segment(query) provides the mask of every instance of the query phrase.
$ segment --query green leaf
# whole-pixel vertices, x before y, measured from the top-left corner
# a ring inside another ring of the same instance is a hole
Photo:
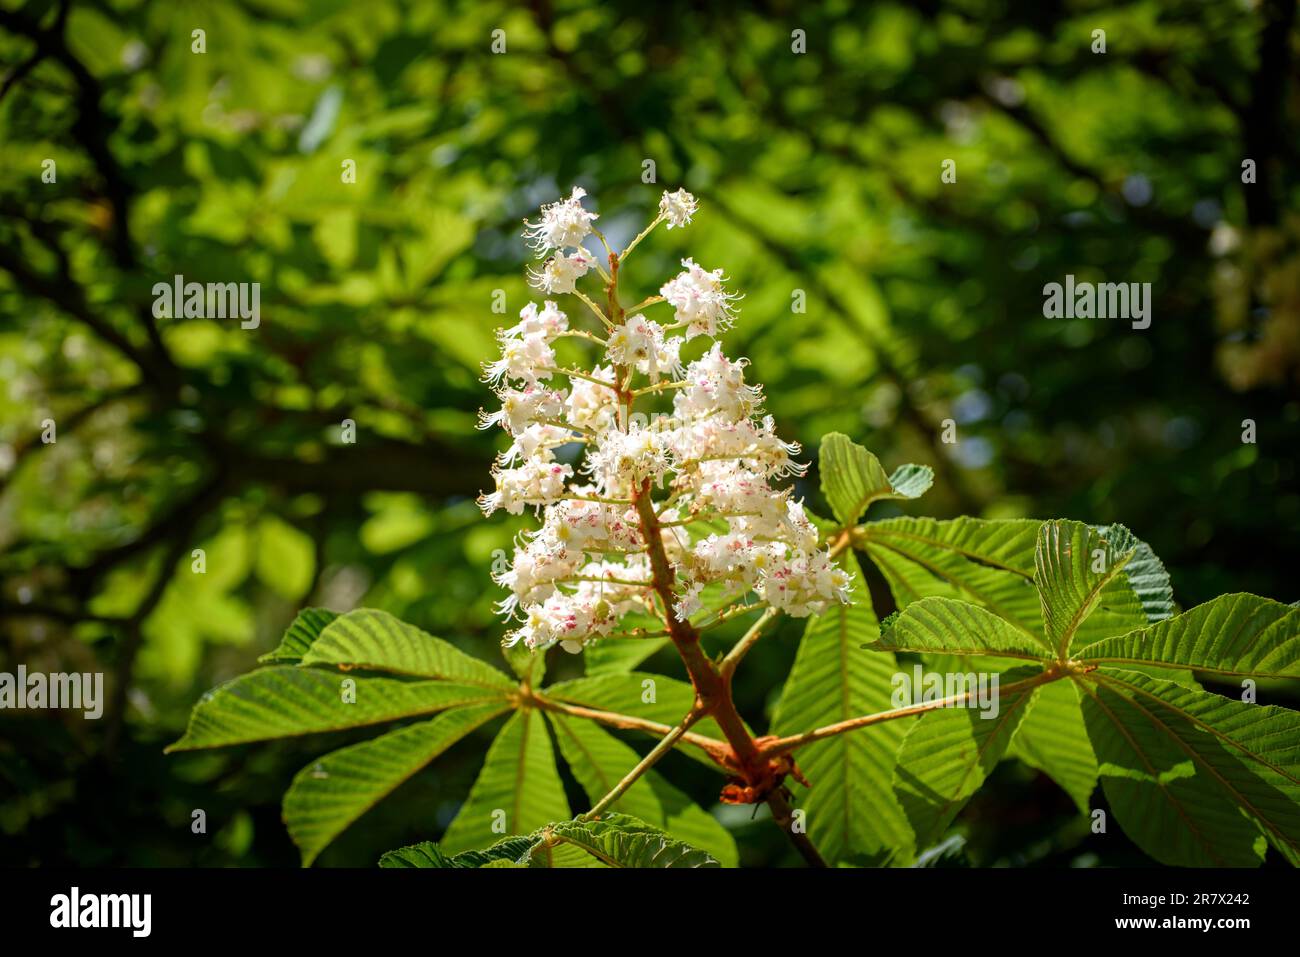
[[[1035,543],[1041,522],[1034,520],[991,521],[965,518],[948,521],[920,518],[896,518],[866,524],[859,536],[869,557],[885,578],[900,609],[924,597],[945,597],[972,602],[996,613],[1039,642],[1043,638],[1040,599],[1033,585]]]
[[[633,716],[673,726],[694,706],[695,694],[690,684],[668,676],[647,672],[628,672],[596,675],[552,684],[544,690],[545,698]]]
[[[526,707],[511,717],[489,748],[483,767],[466,801],[448,828],[440,844],[445,853],[453,853],[486,846],[504,835],[527,834],[549,822],[569,817],[569,807],[557,769],[551,744],[540,711]]]
[[[707,852],[725,867],[735,867],[739,860],[734,838],[713,816],[651,769],[643,775],[611,806],[611,810],[633,816]],[[556,738],[567,764],[593,805],[611,791],[641,759],[632,748],[592,722],[552,712],[548,717],[556,731]]]
[[[894,790],[920,845],[930,846],[939,840],[962,807],[1005,753],[1034,695],[1035,687],[1002,691],[995,713],[986,714],[977,707],[940,708],[927,712],[912,724],[901,747],[893,777]],[[1037,669],[1021,668],[998,675],[1000,688],[1038,673]]]
[[[601,639],[590,645],[583,652],[585,672],[588,676],[623,673],[636,668],[659,651],[670,645],[670,638]]]
[[[1035,554],[1035,579],[1039,592],[1046,636],[1051,647],[1063,655],[1076,644],[1083,646],[1100,637],[1125,631],[1146,622],[1146,613],[1123,573],[1125,565],[1136,554],[1135,540],[1117,525],[1123,534],[1104,539],[1097,531],[1080,522],[1053,520],[1042,524]]]
[[[1300,677],[1300,609],[1250,594],[1238,593],[1218,597],[1176,617],[1120,635],[1102,639],[1076,652],[1080,660],[1102,664],[1139,665],[1169,665],[1235,676]]]
[[[609,812],[594,820],[564,820],[544,825],[526,836],[507,838],[483,850],[474,850],[452,855],[441,845],[425,842],[385,853],[380,860],[380,867],[468,868],[512,866],[563,867],[680,868],[718,867],[719,863],[703,851],[671,837],[659,829],[627,815]]]
[[[450,857],[444,855],[434,842],[427,841],[414,845],[410,845],[385,852],[378,863],[381,868],[451,868],[457,866]]]
[[[872,502],[882,499],[914,499],[924,493],[933,482],[933,470],[926,466],[904,465],[888,476],[876,457],[841,433],[831,432],[822,438],[818,462],[822,491],[836,518],[844,526],[853,525]]]
[[[966,840],[961,834],[952,834],[937,844],[919,853],[913,867],[920,868],[967,868],[972,866],[966,852]]]
[[[1087,814],[1090,809],[1090,799],[1097,785],[1098,771],[1097,761],[1085,729],[1078,694],[1071,681],[1055,681],[1042,686],[1021,722],[1008,750],[1008,755],[1017,758],[1048,775],[1068,794],[1082,813]]]
[[[975,604],[931,596],[912,603],[892,621],[891,625],[871,647],[885,651],[904,651],[951,655],[990,656],[1041,661],[1049,654],[1042,644],[1031,640],[1005,620]]]
[[[324,628],[338,617],[337,613],[321,608],[307,608],[300,611],[285,633],[277,647],[258,659],[259,663],[296,664],[300,662],[303,655],[319,637]]]
[[[796,786],[796,806],[805,810],[811,840],[829,861],[893,851],[902,860],[912,855],[912,834],[889,784],[904,731],[895,720],[830,738],[800,749],[796,755],[800,769],[812,785],[811,790]],[[848,552],[840,558],[841,565],[852,577],[854,604],[836,606],[809,621],[773,717],[771,733],[782,736],[799,733],[847,719],[890,709],[892,680],[898,669],[891,654],[863,652],[861,646],[878,638],[878,628],[865,581],[855,558]]]
[[[283,816],[292,839],[301,851],[304,866],[310,865],[319,853],[346,828],[389,793],[471,731],[510,709],[505,701],[450,710],[432,719],[390,732],[379,737],[334,751],[309,765],[298,773],[283,799]]]
[[[599,860],[578,846],[567,842],[557,840],[551,843],[538,842],[530,851],[524,866],[539,868],[569,869],[578,868],[602,868],[610,866]]]
[[[558,845],[569,844],[585,852],[607,866],[625,868],[710,868],[720,866],[719,862],[706,853],[683,842],[674,840],[660,830],[627,815],[610,813],[593,820],[560,821],[545,828],[540,844],[529,853],[532,859],[547,856]]]
[[[300,599],[311,585],[315,566],[315,546],[310,536],[276,516],[266,515],[257,524],[255,566],[258,578],[286,599],[293,601]]]
[[[380,857],[379,866],[383,868],[472,868],[509,866],[514,867],[528,867],[520,862],[537,843],[537,838],[530,836],[506,838],[484,850],[474,850],[455,855],[446,855],[437,843],[427,841],[386,852]]]
[[[1097,765],[1084,725],[1077,694],[1069,681],[1060,680],[1042,685],[1021,722],[1007,751],[1007,756],[1017,758],[1047,774],[1070,795],[1083,814],[1090,809],[1089,800],[1097,785]],[[926,654],[923,659],[926,671],[957,674],[982,671],[1003,672],[1024,666],[1023,659],[975,656]]]
[[[533,688],[539,688],[546,673],[546,652],[532,650],[522,642],[518,642],[512,646],[502,648],[503,655],[513,672],[524,682]]]
[[[1135,548],[1135,553],[1124,566],[1125,577],[1139,600],[1149,622],[1164,620],[1172,616],[1175,608],[1170,577],[1163,564],[1146,543],[1134,537],[1123,525],[1100,526],[1096,530],[1120,552]]]
[[[1131,671],[1103,668],[1076,679],[1080,689],[1086,726],[1099,762],[1102,785],[1118,822],[1143,851],[1160,862],[1174,866],[1255,866],[1263,859],[1265,832],[1292,862],[1300,858],[1300,714],[1283,708],[1244,703]]]
[[[453,706],[505,699],[501,692],[440,681],[410,681],[381,677],[352,677],[320,669],[279,665],[258,669],[214,689],[194,706],[185,736],[165,750],[170,752],[223,746],[363,726],[400,718],[433,713]]]
[[[440,678],[496,690],[513,690],[516,686],[505,674],[485,662],[466,654],[444,640],[436,638],[384,612],[371,609],[360,609],[342,616],[330,623],[303,656],[302,664],[336,664],[422,677]]]

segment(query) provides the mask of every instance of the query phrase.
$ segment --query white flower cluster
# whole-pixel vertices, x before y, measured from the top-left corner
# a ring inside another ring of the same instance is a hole
[[[542,515],[541,528],[522,536],[509,567],[493,578],[511,592],[500,609],[518,624],[506,638],[538,650],[556,643],[575,653],[593,638],[617,634],[622,617],[636,611],[670,625],[752,595],[796,618],[819,612],[832,602],[848,602],[849,576],[832,561],[800,503],[770,483],[805,471],[793,458],[800,448],[779,438],[772,417],[762,415],[762,387],[745,381],[746,360],[730,360],[717,342],[689,362],[681,355],[689,339],[715,336],[733,323],[735,294],[725,290],[723,273],[683,259],[683,270],[630,316],[618,306],[616,281],[581,244],[593,231],[594,215],[580,205],[586,192],[576,187],[569,199],[546,206],[525,232],[541,255],[554,253],[530,279],[544,293],[581,295],[584,308],[600,313],[600,335],[574,329],[554,301],[526,305],[517,324],[498,333],[502,356],[485,367],[484,380],[495,386],[501,408],[481,415],[481,427],[501,426],[513,440],[492,471],[496,490],[479,497],[483,511],[519,514],[529,505]],[[664,193],[653,225],[686,226],[699,207],[693,195],[680,190]],[[556,357],[557,340],[568,337],[596,343],[604,354],[589,368],[565,368]],[[594,267],[605,283],[609,316],[575,287]],[[659,324],[644,313],[659,301],[675,310],[672,324]],[[658,409],[636,409],[638,401]]]

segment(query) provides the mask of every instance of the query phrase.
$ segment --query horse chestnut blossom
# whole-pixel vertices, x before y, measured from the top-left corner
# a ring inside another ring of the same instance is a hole
[[[707,270],[688,258],[660,291],[629,310],[619,302],[619,269],[630,252],[660,223],[684,228],[699,209],[695,197],[683,190],[663,194],[656,219],[620,254],[607,250],[608,269],[581,245],[591,234],[606,243],[581,201],[586,191],[575,187],[569,199],[545,206],[524,234],[547,263],[529,279],[547,295],[572,295],[599,322],[596,332],[575,328],[555,300],[525,305],[515,325],[498,331],[500,358],[484,365],[484,381],[493,385],[501,406],[480,414],[480,428],[501,427],[512,440],[493,468],[495,490],[478,498],[484,513],[536,511],[542,526],[521,536],[509,567],[493,576],[510,594],[498,607],[514,625],[504,642],[541,650],[557,643],[572,653],[601,637],[646,635],[646,628],[621,626],[626,616],[652,617],[668,628],[703,628],[761,604],[800,618],[850,600],[848,575],[822,545],[801,501],[772,483],[805,473],[797,443],[781,441],[771,415],[764,415],[762,387],[746,380],[747,360],[729,358],[715,338],[735,320],[737,295],[727,290],[722,269]],[[594,349],[598,355],[581,368],[560,357],[565,349]],[[577,287],[594,269],[604,285],[594,299]],[[656,321],[651,309],[672,309],[671,322]],[[688,343],[699,336],[714,340],[703,350]]]

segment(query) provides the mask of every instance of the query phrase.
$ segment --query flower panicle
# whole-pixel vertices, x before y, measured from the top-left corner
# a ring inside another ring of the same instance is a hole
[[[780,439],[774,417],[764,412],[762,385],[747,380],[748,360],[728,357],[717,338],[734,324],[739,300],[721,268],[710,270],[685,257],[681,270],[638,308],[625,314],[617,306],[617,285],[603,271],[618,321],[601,314],[605,338],[571,328],[568,315],[552,299],[524,306],[516,324],[497,332],[500,355],[483,365],[483,379],[496,393],[500,407],[479,414],[479,428],[501,427],[511,440],[492,468],[494,488],[477,499],[485,514],[536,512],[541,526],[517,537],[510,562],[494,569],[493,582],[509,591],[496,610],[513,625],[504,642],[539,649],[557,644],[573,652],[617,631],[627,614],[671,615],[679,620],[750,596],[795,618],[850,600],[850,579],[822,544],[802,502],[771,483],[806,474],[798,443]],[[546,296],[581,295],[577,285],[597,263],[583,245],[597,216],[582,206],[586,191],[576,186],[569,197],[542,207],[539,220],[525,223],[525,237],[545,262],[528,270],[529,282]],[[680,189],[663,193],[655,220],[611,264],[624,257],[661,222],[670,230],[688,226],[700,210],[696,197]],[[601,354],[586,367],[560,361],[560,338],[596,344]],[[673,600],[667,609],[657,599],[651,552],[661,549],[670,566]],[[662,300],[674,310],[671,324],[656,322],[642,310]],[[654,524],[646,525],[636,503],[649,494]],[[648,413],[634,408],[638,399],[660,407]],[[701,336],[711,342],[702,352],[689,344]]]

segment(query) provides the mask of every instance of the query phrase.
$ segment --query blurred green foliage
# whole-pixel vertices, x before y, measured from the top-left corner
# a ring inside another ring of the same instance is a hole
[[[822,433],[839,429],[872,448],[889,467],[912,460],[937,469],[926,515],[1069,517],[1130,525],[1167,563],[1184,607],[1234,589],[1294,600],[1293,548],[1300,525],[1300,248],[1295,0],[1153,0],[1016,4],[1002,2],[675,4],[262,0],[172,3],[3,1],[0,12],[0,536],[0,666],[108,672],[110,711],[100,723],[51,713],[0,716],[0,858],[4,863],[287,864],[296,860],[277,814],[284,783],[316,748],[310,742],[169,760],[160,753],[202,691],[248,669],[303,605],[382,607],[483,657],[500,661],[489,566],[525,522],[481,519],[471,499],[484,487],[497,437],[473,429],[494,330],[528,301],[520,220],[578,183],[594,194],[605,233],[619,246],[641,229],[663,189],[685,186],[702,200],[695,225],[644,248],[629,267],[628,286],[649,293],[689,254],[746,294],[728,351],[749,356],[782,432],[814,449]],[[1064,794],[1023,765],[1007,764],[967,812],[982,837],[962,852],[977,862],[1130,863],[1121,837],[1093,847]],[[381,850],[436,836],[465,795],[493,726],[455,749],[322,856],[323,863],[372,864]],[[1154,323],[1042,318],[1042,287],[1070,273],[1081,280],[1152,283]],[[261,283],[261,321],[153,318],[151,286],[179,273],[191,281]],[[785,626],[747,660],[736,695],[754,727],[765,727],[799,630]],[[729,808],[747,864],[787,862],[789,850]],[[664,768],[707,804],[717,780],[671,755]],[[191,833],[192,809],[206,809],[209,834]],[[943,160],[956,160],[957,182],[940,182]],[[807,53],[792,53],[792,30],[805,30]],[[1242,160],[1255,160],[1257,181],[1242,184]],[[1255,421],[1258,444],[1242,443],[1244,419]],[[493,30],[505,30],[506,53],[491,53]],[[581,660],[562,659],[552,671],[578,674]],[[55,421],[57,443],[41,442],[44,419]],[[815,470],[798,490],[817,503]],[[950,418],[960,441],[940,439]]]

